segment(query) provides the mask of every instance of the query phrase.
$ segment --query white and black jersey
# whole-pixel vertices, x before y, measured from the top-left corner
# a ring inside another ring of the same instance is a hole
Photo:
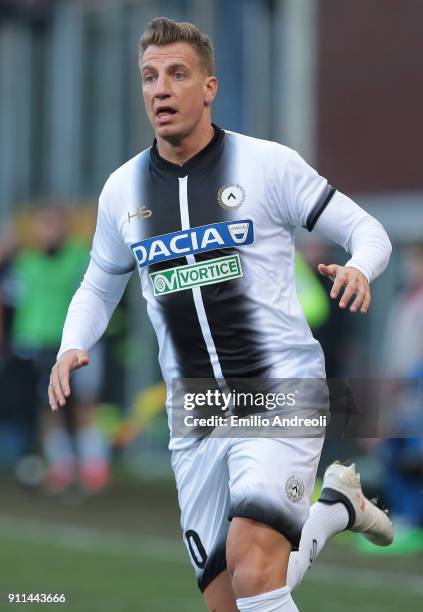
[[[275,378],[319,378],[325,375],[323,352],[311,333],[297,298],[294,273],[294,227],[317,228],[353,254],[347,265],[354,265],[371,280],[385,269],[390,253],[390,243],[381,225],[347,197],[337,192],[295,152],[284,146],[217,129],[210,144],[181,167],[162,159],[155,144],[110,175],[101,196],[91,262],[81,285],[71,303],[65,325],[60,354],[69,348],[89,349],[103,333],[133,269],[137,268],[148,311],[159,341],[159,359],[168,390],[167,406],[171,420],[173,379],[251,380]],[[176,478],[184,539],[202,591],[226,566],[225,548],[229,522],[233,517],[251,518],[281,532],[296,550],[309,509],[309,503],[323,441],[323,437],[218,437],[206,436],[171,438],[172,463]]]
[[[159,156],[156,143],[111,174],[101,195],[91,265],[108,275],[125,275],[135,267],[139,273],[143,295],[159,342],[159,358],[164,378],[168,385],[174,378],[236,378],[266,376],[267,369],[277,366],[278,376],[289,378],[325,377],[324,358],[319,344],[312,336],[296,294],[294,268],[294,232],[296,225],[312,229],[330,208],[335,227],[321,225],[323,230],[353,253],[351,262],[370,278],[386,267],[387,255],[378,250],[378,260],[373,267],[357,251],[363,246],[354,230],[368,219],[378,225],[380,243],[387,236],[377,222],[349,199],[338,192],[294,151],[280,144],[252,138],[215,127],[215,136],[206,147],[181,167]],[[72,308],[75,316],[78,299],[77,295],[70,310],[61,352],[67,348],[88,348],[89,340],[72,337]],[[365,243],[363,253],[374,245]],[[89,283],[89,269],[85,282]]]

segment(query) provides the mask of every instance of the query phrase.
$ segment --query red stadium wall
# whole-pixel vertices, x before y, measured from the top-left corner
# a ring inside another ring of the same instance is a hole
[[[318,109],[317,114],[318,168],[331,182],[347,192],[365,192],[403,190],[423,190],[423,0],[320,0],[318,23]]]

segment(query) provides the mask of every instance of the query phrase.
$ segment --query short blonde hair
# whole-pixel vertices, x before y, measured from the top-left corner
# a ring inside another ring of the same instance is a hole
[[[200,31],[196,26],[191,23],[174,21],[165,17],[158,17],[148,23],[144,32],[141,37],[139,47],[139,60],[141,61],[142,56],[147,48],[152,45],[163,46],[176,42],[185,42],[192,46],[199,58],[201,65],[209,77],[215,75],[215,60],[213,44],[208,36]]]

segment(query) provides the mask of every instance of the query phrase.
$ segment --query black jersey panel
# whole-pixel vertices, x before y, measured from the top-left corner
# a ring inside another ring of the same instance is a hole
[[[145,226],[147,238],[181,230],[181,204],[179,198],[180,179],[187,177],[187,190],[189,225],[193,228],[235,219],[219,204],[218,192],[235,181],[230,170],[231,161],[228,157],[228,150],[225,146],[225,133],[215,127],[215,136],[206,148],[181,167],[161,158],[155,145],[151,148],[149,172],[144,174],[149,178],[144,188],[147,203],[152,213]],[[246,293],[247,288],[243,278],[229,280],[200,288],[207,320],[224,377],[258,376],[262,373],[265,356],[260,344],[260,330],[255,329],[255,323]],[[174,344],[182,375],[186,377],[214,377],[209,354],[201,328],[192,290],[188,289],[156,297],[161,307],[165,322]],[[199,262],[236,253],[240,253],[242,265],[242,249],[234,248],[213,250],[195,255],[195,261]],[[186,257],[149,265],[147,273],[187,264]],[[240,220],[244,216],[240,209]]]
[[[181,376],[185,378],[215,378],[209,355],[204,339],[195,306],[192,289],[158,297],[161,304],[163,314],[171,336],[178,359]]]
[[[152,164],[149,164],[146,183],[142,186],[148,208],[152,211],[151,217],[145,220],[144,233],[145,237],[159,236],[165,234],[181,230],[181,219],[179,201],[179,182],[177,177],[168,174],[155,168]]]
[[[236,279],[217,284],[201,287],[201,291],[205,310],[224,378],[241,378],[245,376],[260,377],[266,368],[264,365],[265,355],[259,343],[259,331],[254,326],[251,314],[248,309],[242,289],[242,279]]]
[[[201,291],[205,310],[211,333],[224,377],[261,376],[265,357],[259,341],[260,330],[256,328],[246,293],[247,287],[244,278],[239,278],[201,287]],[[188,176],[188,196],[190,223],[192,227],[234,219],[228,216],[225,209],[219,204],[218,191],[234,182],[234,178],[230,173],[231,163],[226,151],[222,151],[214,160],[213,165],[209,165]],[[250,247],[246,246],[239,249],[235,248],[219,249],[195,255],[195,261],[199,262],[236,253],[240,254],[242,266],[242,250]],[[239,218],[243,219],[242,207],[239,212]]]
[[[192,290],[188,290],[161,296],[156,298],[160,305],[164,321],[173,342],[181,376],[187,378],[203,377],[208,378],[214,377],[209,355],[196,311]],[[144,182],[142,190],[145,206],[153,212],[148,219],[143,220],[145,237],[161,236],[182,229],[179,196],[179,183],[178,176],[155,164],[150,161],[148,169],[144,174]],[[169,261],[165,261],[148,266],[147,274],[187,264],[186,256]]]

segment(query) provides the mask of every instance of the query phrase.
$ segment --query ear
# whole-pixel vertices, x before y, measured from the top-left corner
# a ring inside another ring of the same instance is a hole
[[[218,89],[218,82],[217,77],[211,76],[206,79],[204,83],[205,93],[205,101],[204,99],[205,106],[210,106],[216,96]]]

